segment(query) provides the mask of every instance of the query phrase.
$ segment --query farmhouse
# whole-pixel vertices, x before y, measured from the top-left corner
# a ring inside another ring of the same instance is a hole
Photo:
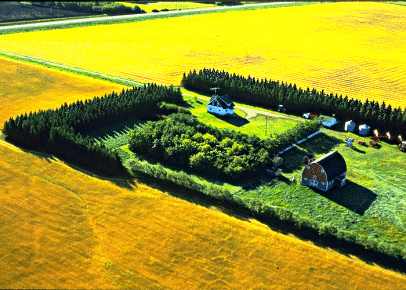
[[[213,95],[211,98],[209,103],[207,107],[208,112],[221,116],[232,115],[234,114],[234,103],[226,96]]]
[[[341,154],[336,151],[334,151],[316,160],[308,162],[302,174],[302,184],[322,191],[326,192],[330,190],[336,186],[341,187],[345,185],[346,181],[346,174],[347,168],[346,163],[344,159]]]

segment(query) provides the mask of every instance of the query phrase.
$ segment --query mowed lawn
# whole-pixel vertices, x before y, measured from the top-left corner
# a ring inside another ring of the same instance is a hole
[[[261,138],[267,138],[273,135],[278,135],[294,127],[304,120],[295,116],[294,116],[243,104],[236,103],[235,111],[235,115],[231,117],[220,117],[207,112],[207,105],[210,99],[209,97],[202,95],[183,89],[182,88],[182,93],[187,103],[192,114],[202,123],[222,129],[230,129],[249,135],[257,136]]]
[[[322,130],[323,134],[300,145],[295,149],[282,155],[284,159],[283,171],[287,181],[294,177],[294,183],[284,182],[262,186],[240,196],[246,200],[256,200],[265,204],[289,209],[304,219],[309,218],[321,227],[332,226],[357,236],[361,239],[393,246],[399,249],[403,249],[406,242],[406,215],[404,209],[406,205],[406,154],[399,151],[396,146],[383,143],[380,149],[358,145],[358,141],[370,142],[368,138],[362,138],[356,135],[328,130]],[[346,160],[348,184],[344,188],[334,190],[326,194],[322,194],[300,184],[301,176],[304,166],[303,159],[306,154],[312,153],[319,157],[332,150],[338,150]],[[347,147],[344,142],[346,137],[355,138],[354,148]]]
[[[389,3],[354,2],[350,3],[329,3],[206,14],[149,20],[138,22],[2,35],[0,39],[0,50],[32,56],[141,81],[179,84],[183,72],[196,68],[212,67],[238,73],[293,82],[304,87],[315,87],[329,92],[345,94],[365,100],[367,98],[385,102],[397,106],[406,106],[405,94],[406,86],[406,7]]]
[[[50,70],[39,66],[17,62],[2,58],[0,58],[0,129],[5,121],[11,117],[21,114],[39,110],[57,107],[65,102],[69,103],[80,99],[84,99],[105,94],[114,90],[121,90],[123,87],[109,82],[91,79],[76,75]]]

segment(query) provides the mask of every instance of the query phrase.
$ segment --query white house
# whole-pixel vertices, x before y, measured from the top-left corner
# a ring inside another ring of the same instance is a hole
[[[364,136],[365,136],[369,135],[370,131],[370,126],[367,125],[367,124],[363,124],[359,126],[359,135]]]
[[[207,107],[207,111],[214,114],[222,116],[234,115],[234,103],[226,96],[213,95],[211,98],[209,103]]]
[[[350,132],[354,132],[354,131],[356,127],[356,123],[353,121],[351,120],[346,122],[344,127],[345,131]]]

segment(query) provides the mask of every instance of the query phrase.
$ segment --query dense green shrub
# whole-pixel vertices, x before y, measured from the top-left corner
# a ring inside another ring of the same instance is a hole
[[[221,88],[222,93],[230,95],[237,101],[250,104],[264,107],[274,109],[280,104],[284,105],[288,113],[300,114],[306,112],[317,112],[330,115],[334,114],[339,118],[345,120],[353,120],[357,122],[365,122],[374,127],[397,134],[406,132],[406,110],[399,108],[394,108],[384,103],[380,104],[374,101],[368,101],[363,102],[359,100],[331,94],[327,94],[323,91],[318,91],[314,89],[305,89],[299,88],[294,84],[264,79],[258,79],[251,77],[245,77],[238,75],[212,69],[204,69],[197,72],[194,70],[183,76],[182,84],[185,88],[207,94],[211,93],[210,88],[215,87]]]
[[[217,178],[224,178],[228,180],[240,180],[254,176],[260,175],[266,167],[270,164],[271,160],[265,147],[265,143],[258,138],[246,136],[239,133],[226,131],[207,126],[200,122],[191,115],[183,114],[175,114],[166,119],[153,122],[149,122],[144,125],[133,130],[130,134],[130,149],[140,155],[147,159],[157,161],[172,166],[178,167],[190,172],[195,172],[201,175]]]

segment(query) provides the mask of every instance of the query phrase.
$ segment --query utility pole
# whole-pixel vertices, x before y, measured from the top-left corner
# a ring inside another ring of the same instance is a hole
[[[214,95],[217,95],[217,93],[220,88],[218,87],[213,87],[215,88],[210,88],[211,91],[214,91]]]

